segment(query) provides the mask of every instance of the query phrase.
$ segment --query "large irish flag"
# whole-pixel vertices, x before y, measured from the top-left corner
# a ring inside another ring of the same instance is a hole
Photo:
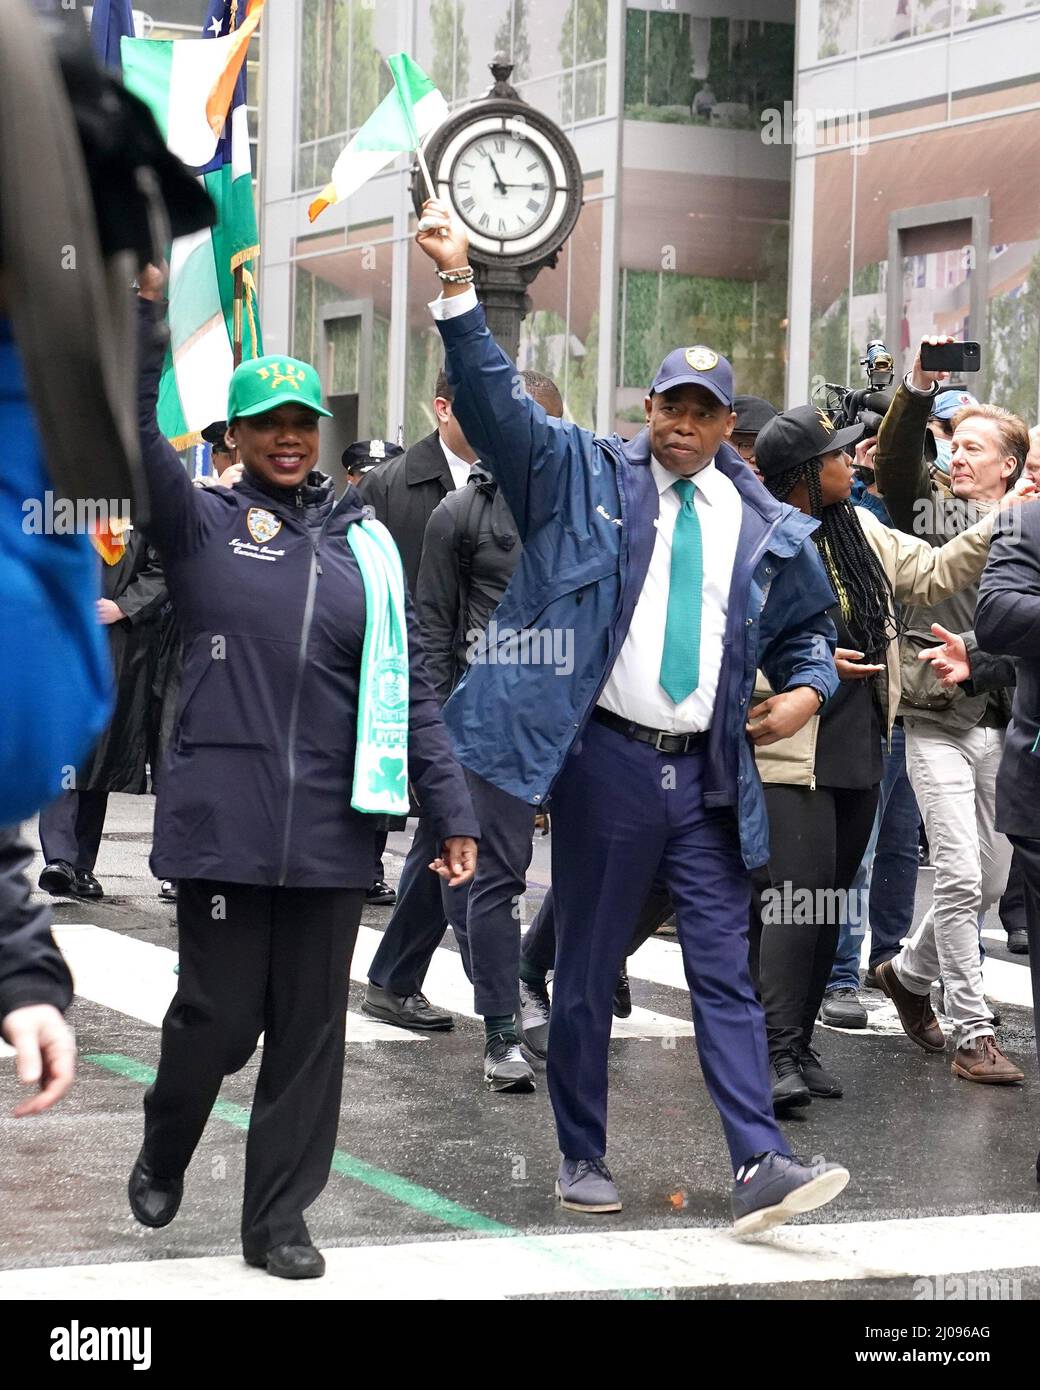
[[[174,41],[124,38],[121,44],[124,84],[149,105],[170,149],[197,172],[218,209],[216,226],[174,241],[170,256],[170,347],[159,395],[159,426],[178,449],[197,442],[204,427],[226,415],[227,386],[233,367],[234,271],[243,266],[247,308],[242,358],[263,355],[252,287],[251,262],[259,252],[246,109],[245,57],[266,0],[254,0],[249,8],[235,0],[212,0],[203,39]]]

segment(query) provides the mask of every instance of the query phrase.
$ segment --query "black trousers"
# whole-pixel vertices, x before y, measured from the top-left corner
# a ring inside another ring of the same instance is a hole
[[[399,996],[408,997],[421,991],[423,980],[446,929],[448,916],[444,898],[447,894],[463,894],[463,902],[454,915],[464,916],[468,885],[449,890],[442,880],[427,867],[440,852],[440,842],[429,817],[420,816],[397,888],[397,900],[369,970],[370,982]],[[465,967],[469,975],[468,954],[460,941]]]
[[[254,1053],[260,1033],[264,1033],[263,1057],[255,1090],[246,1150],[242,1240],[244,1253],[255,1257],[282,1243],[305,1244],[309,1238],[302,1214],[326,1185],[335,1146],[341,1097],[349,971],[364,899],[361,889],[295,889],[181,879],[177,907],[180,960],[177,992],[163,1022],[160,1064],[155,1082],[145,1094],[144,1159],[159,1178],[183,1175],[199,1141],[224,1077],[241,1069]]]
[[[1028,935],[1032,993],[1035,1019],[1040,1016],[1040,839],[1009,835],[1009,839],[1014,847],[1013,864],[1018,864],[1023,888],[1025,927]],[[1040,1031],[1035,1030],[1037,1053],[1040,1061]]]
[[[59,859],[68,862],[77,870],[94,871],[102,837],[107,809],[108,792],[99,790],[65,791],[53,802],[41,810],[39,817],[39,832],[43,854],[47,864]]]
[[[841,909],[870,839],[880,787],[856,790],[801,786],[767,785],[765,791],[770,833],[770,862],[754,875],[749,958],[765,1014],[770,1057],[803,1042],[808,1046],[834,961],[841,922]]]
[[[1013,854],[1007,884],[999,903],[999,915],[1001,923],[1008,935],[1017,930],[1028,930],[1027,919],[1025,878],[1021,862],[1021,853],[1016,845]]]

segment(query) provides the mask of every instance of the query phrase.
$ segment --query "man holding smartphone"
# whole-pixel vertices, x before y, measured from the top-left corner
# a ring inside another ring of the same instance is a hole
[[[877,966],[878,983],[895,1003],[908,1034],[927,1050],[943,1050],[939,1037],[911,1026],[933,984],[941,976],[945,984],[947,1013],[955,1025],[957,1050],[951,1067],[955,1075],[972,1081],[1003,1084],[1021,1082],[1024,1074],[996,1046],[991,1012],[984,998],[977,925],[979,916],[1002,896],[1008,876],[1012,846],[995,828],[995,781],[1010,712],[1006,666],[978,652],[972,630],[978,591],[974,585],[929,608],[913,607],[905,611],[907,630],[902,642],[902,714],[906,741],[907,769],[925,824],[935,870],[933,906],[900,953]],[[952,338],[925,339],[882,424],[875,461],[878,483],[895,526],[940,546],[998,505],[1021,476],[1029,444],[1025,423],[1005,409],[987,404],[965,404],[952,418],[949,494],[931,480],[923,448],[924,434],[947,371],[926,368],[927,348],[953,343]],[[961,634],[972,657],[972,680],[949,690],[921,652],[934,645],[939,628]]]

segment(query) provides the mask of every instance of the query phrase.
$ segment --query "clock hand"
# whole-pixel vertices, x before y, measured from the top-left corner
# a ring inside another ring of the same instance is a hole
[[[489,155],[488,158],[494,172],[497,186],[503,194],[506,192],[506,186],[503,182],[500,175],[494,160],[493,156]]]

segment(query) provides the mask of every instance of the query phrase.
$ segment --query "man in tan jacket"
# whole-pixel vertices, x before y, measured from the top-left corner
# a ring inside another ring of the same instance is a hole
[[[894,959],[878,967],[878,982],[896,1005],[907,1034],[925,1050],[939,1051],[945,1046],[941,1031],[922,1022],[931,985],[941,976],[945,985],[947,1013],[955,1025],[957,1048],[952,1070],[963,1079],[1007,1084],[1022,1081],[1022,1074],[996,1047],[991,1012],[984,997],[977,927],[979,915],[1000,899],[1007,881],[1012,847],[994,825],[995,781],[1011,706],[1004,687],[989,688],[992,674],[972,635],[977,585],[934,605],[908,609],[902,648],[903,697],[900,709],[906,734],[908,774],[924,819],[935,870],[934,904],[908,943]],[[989,405],[966,406],[954,418],[949,495],[940,492],[929,476],[921,445],[933,401],[945,374],[923,370],[919,352],[881,427],[875,464],[879,486],[896,527],[939,545],[994,509],[1021,476],[1029,444],[1026,425],[1011,413]],[[920,652],[934,645],[933,624],[963,635],[973,658],[974,685],[946,690]]]

